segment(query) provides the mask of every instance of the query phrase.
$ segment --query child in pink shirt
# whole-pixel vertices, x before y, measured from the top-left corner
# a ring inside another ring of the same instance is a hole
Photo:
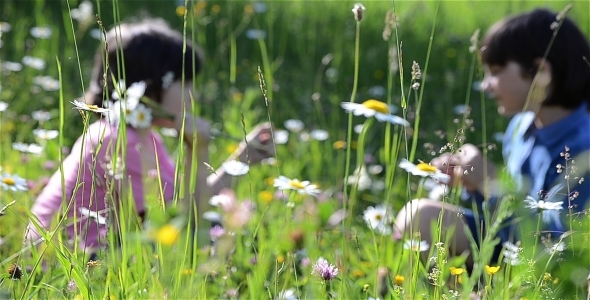
[[[230,179],[221,168],[211,175],[203,163],[208,163],[209,123],[190,114],[195,92],[192,87],[192,79],[201,69],[202,59],[200,50],[161,20],[146,20],[142,22],[118,25],[107,33],[108,55],[105,56],[105,47],[101,47],[96,56],[90,86],[81,102],[72,102],[79,108],[102,113],[100,120],[92,123],[77,141],[62,166],[64,182],[60,170],[56,172],[36,200],[31,210],[36,219],[28,226],[27,237],[31,242],[43,238],[38,229],[49,232],[56,214],[60,215],[60,226],[65,226],[68,235],[78,247],[88,253],[96,253],[104,244],[109,226],[116,226],[119,207],[132,205],[141,218],[146,213],[145,200],[146,187],[143,182],[150,174],[159,171],[154,180],[160,180],[158,189],[166,202],[177,201],[187,215],[194,209],[195,203],[199,214],[207,209],[208,198],[230,184]],[[186,172],[179,180],[188,188],[192,161],[192,153],[196,153],[197,165],[195,194],[185,193],[184,199],[177,199],[174,162],[166,150],[161,137],[152,129],[152,125],[173,128],[184,133],[185,149],[184,163]],[[269,140],[270,124],[259,124],[252,131],[229,158],[256,163],[273,154]],[[200,227],[208,224],[200,217],[197,221]],[[108,57],[106,76],[104,58]],[[207,240],[203,237],[199,237],[200,243]],[[63,222],[61,215],[68,216]],[[186,42],[186,51],[182,50]]]

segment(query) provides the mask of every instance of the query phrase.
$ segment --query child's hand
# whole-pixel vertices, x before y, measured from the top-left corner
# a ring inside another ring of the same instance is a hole
[[[187,114],[184,119],[184,140],[189,146],[193,146],[193,140],[195,133],[196,135],[197,148],[207,148],[210,140],[210,123],[204,119]],[[181,132],[182,125],[184,117],[180,116],[175,119],[175,129],[179,132]]]
[[[485,160],[481,151],[475,146],[471,144],[465,144],[454,154],[450,154],[446,153],[436,158],[432,161],[432,165],[436,167],[445,173],[451,176],[451,184],[456,184],[460,182],[470,191],[483,191],[484,184],[486,179],[494,179],[496,175],[496,169],[492,162]],[[484,171],[484,164],[487,169],[485,174]]]
[[[242,141],[237,149],[232,156],[234,158],[244,162],[248,161],[253,164],[259,163],[264,159],[269,158],[274,156],[274,146],[272,142],[271,129],[272,127],[270,123],[260,123],[246,136],[246,141]]]

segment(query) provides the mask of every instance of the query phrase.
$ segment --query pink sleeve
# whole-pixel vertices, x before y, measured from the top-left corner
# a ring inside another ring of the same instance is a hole
[[[143,183],[145,171],[143,170],[141,157],[139,140],[132,130],[128,130],[125,166],[127,177],[122,179],[122,187],[126,187],[132,191],[133,198],[135,202],[136,209],[138,213],[144,212],[145,208],[145,197]],[[119,199],[124,201],[124,192]]]
[[[172,201],[174,196],[175,182],[175,173],[176,169],[175,164],[168,152],[161,137],[156,133],[154,132],[153,138],[154,138],[159,167],[160,168],[161,186],[163,191],[164,199],[167,203],[168,202]]]

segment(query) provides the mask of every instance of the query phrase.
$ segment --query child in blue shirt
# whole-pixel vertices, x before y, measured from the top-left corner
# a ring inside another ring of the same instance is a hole
[[[498,233],[499,241],[493,259],[497,261],[503,242],[538,236],[533,233],[520,234],[517,225],[522,220],[538,220],[537,212],[542,214],[541,236],[556,243],[561,235],[570,229],[568,220],[575,219],[588,210],[590,195],[590,117],[588,112],[590,101],[590,47],[587,39],[571,20],[544,9],[537,9],[530,12],[512,16],[498,22],[490,28],[482,42],[481,53],[485,76],[481,86],[485,92],[496,101],[499,115],[512,118],[503,140],[503,156],[507,171],[522,199],[517,199],[519,205],[534,215],[516,213]],[[495,166],[486,160],[480,150],[474,145],[465,144],[455,153],[442,155],[432,160],[432,165],[449,174],[452,182],[462,184],[468,195],[465,200],[470,200],[475,205],[467,204],[472,210],[446,203],[425,199],[414,200],[405,205],[396,218],[395,228],[407,237],[413,237],[417,232],[424,241],[437,242],[437,238],[431,231],[431,224],[441,217],[443,232],[442,242],[450,238],[449,251],[453,254],[458,255],[471,252],[469,236],[478,241],[485,235],[486,227],[482,212],[487,209],[492,218],[502,196],[500,181]],[[468,268],[474,262],[469,254],[467,261]]]

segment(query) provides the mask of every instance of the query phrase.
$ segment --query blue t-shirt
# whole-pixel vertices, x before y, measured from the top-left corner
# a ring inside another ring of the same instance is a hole
[[[542,211],[543,231],[556,237],[568,230],[566,221],[570,214],[577,215],[582,211],[589,208],[590,201],[590,117],[587,104],[583,104],[570,115],[554,124],[538,129],[534,123],[534,113],[530,112],[519,113],[513,117],[508,126],[503,139],[503,155],[506,168],[519,194],[530,196],[536,200],[555,202],[563,201],[563,207],[562,211],[552,210]],[[480,210],[485,198],[479,193],[470,194],[467,200],[476,201]],[[495,203],[499,197],[493,195],[488,203]],[[570,161],[566,162],[565,152],[569,153]],[[570,166],[575,166],[576,172],[571,174]],[[563,167],[560,173],[558,165]],[[524,208],[524,197],[521,204]]]
[[[561,212],[554,210],[543,211],[544,230],[553,234],[559,234],[569,230],[564,225],[563,220],[571,213],[576,214],[587,208],[590,197],[590,144],[590,116],[587,110],[587,105],[583,104],[569,116],[551,125],[538,129],[534,123],[534,113],[528,112],[517,114],[510,122],[505,134],[503,142],[503,155],[506,167],[518,190],[537,200],[553,202],[563,201],[563,208]],[[566,162],[566,154],[570,160]],[[572,172],[571,166],[576,169]],[[581,176],[585,179],[580,182]]]

